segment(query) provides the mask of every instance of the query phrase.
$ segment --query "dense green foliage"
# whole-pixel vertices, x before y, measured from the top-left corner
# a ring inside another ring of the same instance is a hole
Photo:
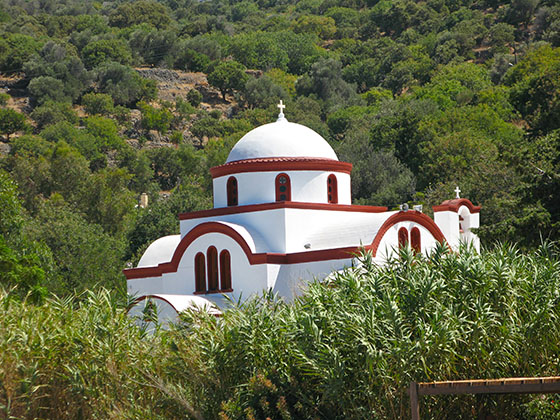
[[[177,327],[147,335],[130,324],[123,311],[107,292],[83,295],[81,302],[49,298],[44,305],[37,306],[0,295],[3,315],[0,319],[0,406],[7,417],[31,418],[88,419],[120,418],[269,419],[402,419],[409,418],[407,389],[409,381],[556,375],[560,346],[559,316],[560,254],[555,244],[547,243],[532,252],[522,253],[515,247],[502,245],[481,255],[466,249],[459,255],[440,247],[429,258],[415,256],[408,248],[384,267],[375,266],[368,255],[361,258],[362,265],[332,276],[327,282],[311,284],[303,296],[290,305],[268,294],[231,307],[220,319],[202,312],[186,313]],[[483,418],[491,414],[498,418],[553,418],[559,412],[550,399],[504,396],[423,397],[423,418]]]
[[[36,3],[14,0],[2,2],[0,25],[0,71],[7,77],[0,102],[0,134],[10,151],[0,156],[0,165],[16,183],[28,226],[25,235],[49,248],[68,286],[48,289],[62,293],[96,284],[123,284],[120,268],[135,261],[157,232],[176,233],[175,213],[211,205],[209,167],[223,163],[234,142],[255,126],[273,121],[279,98],[287,104],[286,118],[309,126],[328,140],[342,160],[353,162],[352,191],[354,203],[394,207],[403,202],[424,204],[426,209],[450,197],[457,184],[464,195],[484,208],[479,234],[486,243],[506,239],[531,248],[543,237],[559,238],[560,208],[556,195],[560,180],[560,99],[560,6],[551,0],[367,1],[229,1],[181,2],[138,0],[104,4],[58,0]],[[62,256],[64,235],[78,230],[83,227],[82,242],[93,234],[117,257],[105,259],[110,266],[95,282],[93,270],[69,266],[83,260],[76,249]],[[165,212],[153,226],[141,227],[146,217],[135,207],[139,194],[146,192],[157,210]],[[178,74],[167,70],[205,73],[183,75],[190,85],[178,95]],[[51,224],[68,227],[50,232],[38,227]],[[88,279],[69,279],[80,272],[92,272]],[[163,203],[171,195],[173,204]]]
[[[479,235],[490,249],[496,240],[516,242],[529,251],[546,238],[560,238],[560,5],[555,0],[296,0],[121,1],[117,2],[0,0],[0,282],[8,295],[1,298],[7,314],[0,339],[12,336],[14,322],[23,332],[41,312],[46,329],[29,332],[28,337],[52,336],[53,354],[40,355],[41,345],[15,350],[8,338],[2,344],[0,407],[17,417],[100,418],[183,418],[185,408],[208,418],[248,418],[329,417],[368,417],[364,408],[383,418],[404,416],[407,404],[403,392],[408,380],[551,373],[557,352],[557,289],[558,266],[556,253],[545,258],[544,249],[524,255],[502,247],[486,256],[441,256],[430,262],[392,262],[388,268],[337,276],[329,290],[317,284],[293,307],[264,298],[228,312],[218,330],[213,319],[196,320],[206,326],[154,337],[157,345],[131,331],[114,304],[79,302],[100,299],[82,292],[104,286],[122,297],[125,287],[121,268],[134,265],[151,240],[178,231],[177,213],[211,207],[210,167],[223,163],[235,141],[255,126],[274,121],[279,98],[286,103],[285,117],[314,129],[332,145],[340,159],[353,163],[352,196],[354,203],[394,207],[404,202],[431,206],[451,197],[455,185],[483,211]],[[429,403],[434,418],[450,418],[468,407],[495,412],[509,405],[482,399],[451,399]],[[145,372],[106,357],[120,345],[117,355],[146,362]],[[116,319],[107,335],[92,324],[110,316]],[[96,331],[98,342],[75,336],[79,329]],[[146,381],[155,386],[115,389],[128,378],[137,385]],[[151,201],[147,210],[136,206],[141,193],[147,193]],[[122,332],[130,343],[103,341]],[[66,301],[48,297],[49,291],[61,297],[76,296]],[[19,360],[7,358],[21,351],[29,352]],[[491,350],[489,336],[503,344]],[[55,334],[68,323],[68,336]],[[357,286],[368,291],[363,297],[354,293]],[[526,412],[538,413],[539,400]],[[190,371],[188,378],[175,373]]]

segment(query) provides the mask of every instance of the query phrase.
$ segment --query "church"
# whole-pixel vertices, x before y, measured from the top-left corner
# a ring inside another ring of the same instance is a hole
[[[427,254],[439,243],[446,243],[455,250],[461,242],[467,242],[479,249],[479,239],[470,229],[479,227],[479,208],[460,196],[456,188],[456,197],[433,208],[434,220],[423,213],[421,209],[409,210],[406,205],[397,211],[389,211],[387,207],[351,205],[351,163],[339,161],[330,144],[316,132],[302,125],[287,121],[283,111],[284,106],[280,100],[280,111],[277,121],[256,128],[244,135],[232,149],[225,163],[210,170],[213,181],[213,209],[179,214],[180,234],[163,237],[153,242],[146,250],[136,268],[124,270],[129,295],[136,298],[128,314],[140,317],[148,303],[156,306],[160,320],[166,322],[174,320],[182,310],[193,307],[204,308],[218,315],[229,297],[235,301],[270,290],[289,300],[301,293],[308,281],[324,278],[333,272],[353,265],[360,247],[370,251],[375,261],[381,264],[402,245],[409,244],[415,252]]]

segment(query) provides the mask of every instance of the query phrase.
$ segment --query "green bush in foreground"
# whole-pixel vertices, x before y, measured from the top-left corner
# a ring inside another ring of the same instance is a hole
[[[161,419],[184,418],[172,415],[177,412],[177,403],[168,398],[156,379],[159,375],[162,360],[167,347],[158,335],[147,336],[132,324],[107,291],[100,291],[95,294],[89,293],[79,299],[48,299],[45,304],[38,306],[15,300],[0,291],[0,306],[2,313],[0,320],[0,418],[35,419]],[[180,407],[184,414],[186,407]]]
[[[348,419],[409,419],[408,382],[419,381],[557,375],[560,352],[560,257],[556,245],[548,243],[525,255],[515,247],[505,246],[479,254],[467,249],[456,255],[441,247],[428,258],[414,256],[408,249],[382,267],[375,266],[368,255],[362,257],[362,265],[332,276],[330,280],[311,284],[304,296],[287,305],[270,294],[233,305],[220,319],[201,312],[187,313],[171,331],[156,331],[150,335],[132,324],[109,292],[89,293],[77,299],[47,299],[41,306],[18,301],[0,292],[0,418],[115,419]],[[464,396],[422,398],[422,419],[462,419],[483,418],[487,414],[506,419],[557,419],[560,412],[554,397]]]
[[[269,296],[252,300],[226,312],[220,321],[201,314],[191,314],[184,324],[196,326],[170,332],[178,348],[173,359],[175,372],[187,372],[194,404],[209,418],[238,419],[336,418],[345,419],[404,419],[410,416],[407,389],[410,381],[421,381],[554,375],[558,373],[560,342],[560,259],[555,245],[545,244],[532,253],[523,254],[514,247],[505,246],[480,254],[465,249],[458,255],[448,253],[442,246],[428,258],[416,257],[407,250],[383,267],[376,266],[366,254],[360,268],[349,269],[326,282],[312,284],[304,295],[293,304],[282,303]],[[525,418],[522,403],[532,397],[492,396],[463,396],[459,397],[424,397],[422,403],[423,418],[472,418],[491,413],[498,418]]]

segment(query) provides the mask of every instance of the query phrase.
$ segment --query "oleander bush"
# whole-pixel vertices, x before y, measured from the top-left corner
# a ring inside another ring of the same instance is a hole
[[[521,252],[516,246],[502,245],[479,254],[469,248],[455,254],[440,246],[429,257],[416,256],[407,248],[384,266],[375,265],[367,253],[360,258],[361,265],[334,274],[326,281],[312,283],[301,297],[289,304],[268,293],[241,303],[233,302],[220,319],[203,312],[187,312],[170,331],[149,331],[130,322],[117,296],[105,290],[65,299],[51,297],[36,305],[4,292],[0,293],[0,418],[117,419],[372,419],[409,419],[408,385],[412,381],[557,375],[560,352],[560,254],[557,244],[548,242],[531,252]],[[471,419],[492,416],[503,419],[557,419],[560,409],[553,396],[446,396],[422,398],[422,419]]]

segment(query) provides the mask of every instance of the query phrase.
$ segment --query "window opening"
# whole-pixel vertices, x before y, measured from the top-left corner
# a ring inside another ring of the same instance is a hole
[[[207,251],[207,257],[208,279],[208,292],[213,292],[218,291],[218,257],[216,247],[210,246]]]
[[[195,257],[195,292],[200,293],[204,293],[206,290],[206,275],[205,262],[205,258],[204,254],[199,252]]]
[[[336,175],[332,174],[328,177],[327,183],[328,201],[328,203],[334,204],[338,204],[338,201],[337,180]]]
[[[230,206],[234,206],[238,205],[238,183],[236,178],[234,177],[230,177],[227,182],[227,205]]]
[[[221,291],[227,291],[232,289],[231,274],[231,259],[230,254],[227,250],[223,250],[220,254],[220,271]]]
[[[276,201],[291,201],[291,188],[290,179],[287,174],[281,173],[276,178]]]
[[[420,253],[421,251],[421,237],[420,230],[416,227],[414,227],[411,231],[411,246],[415,253]]]
[[[407,245],[408,241],[408,231],[406,228],[402,227],[401,227],[398,232],[398,243],[399,247],[403,247]]]

